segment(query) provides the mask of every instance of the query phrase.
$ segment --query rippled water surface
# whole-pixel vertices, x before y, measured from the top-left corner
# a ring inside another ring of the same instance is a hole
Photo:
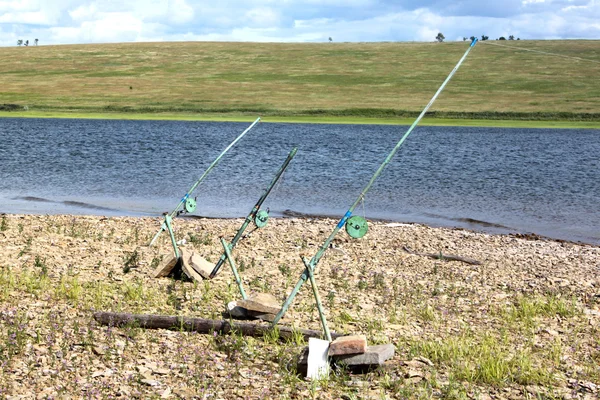
[[[531,232],[552,237],[600,244],[600,167],[600,130],[565,130],[443,127],[417,127],[374,185],[355,213],[369,217],[446,226],[457,226],[496,232]],[[222,150],[247,127],[249,123],[19,119],[0,119],[0,212],[19,213],[67,213],[113,215],[159,215],[174,208],[179,200]],[[281,181],[265,203],[276,216],[288,210],[301,213],[342,216],[407,128],[403,126],[286,124],[261,123],[240,140],[225,156],[194,193],[199,201],[195,215],[222,217],[245,216],[259,198],[290,150],[298,145],[298,152]]]

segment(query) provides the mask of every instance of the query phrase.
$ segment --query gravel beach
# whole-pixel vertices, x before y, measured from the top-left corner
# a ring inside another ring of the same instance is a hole
[[[318,266],[316,278],[332,332],[366,335],[369,344],[393,343],[396,355],[381,367],[363,374],[337,369],[326,380],[310,381],[295,373],[295,362],[305,344],[300,340],[278,340],[275,334],[256,338],[239,335],[200,334],[173,330],[147,330],[134,326],[120,328],[101,326],[92,319],[95,310],[222,319],[227,302],[241,298],[229,266],[224,264],[215,280],[196,282],[152,277],[153,270],[174,255],[167,233],[163,233],[153,247],[147,246],[162,221],[157,218],[6,214],[0,216],[0,399],[84,398],[508,398],[597,398],[600,392],[600,246],[511,235],[493,235],[458,229],[436,228],[411,224],[370,222],[367,236],[353,240],[344,231],[338,234]],[[272,218],[264,228],[252,231],[233,251],[247,293],[270,293],[283,303],[303,271],[301,256],[312,257],[339,221],[325,218]],[[243,219],[175,218],[175,238],[187,249],[215,263],[221,254],[220,236],[231,241]],[[281,325],[322,330],[309,283],[296,298]],[[480,265],[459,260],[478,260]]]

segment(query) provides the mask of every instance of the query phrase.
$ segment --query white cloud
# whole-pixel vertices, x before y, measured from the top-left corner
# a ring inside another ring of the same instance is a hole
[[[92,21],[85,21],[76,27],[54,27],[49,30],[52,36],[58,39],[59,42],[66,43],[91,43],[135,41],[141,32],[142,28],[142,22],[127,14],[111,13],[100,19]]]
[[[184,24],[193,20],[194,16],[194,10],[191,6],[187,4],[185,0],[168,0],[168,4],[167,13],[168,21],[176,25],[180,24]]]
[[[95,3],[88,4],[82,5],[73,10],[68,11],[69,16],[75,21],[86,21],[92,19],[97,15],[98,11],[96,7]]]
[[[37,11],[24,11],[26,12],[21,12],[5,13],[0,16],[0,24],[19,24],[42,25],[50,25],[52,22],[47,15],[41,12]]]
[[[245,18],[249,25],[256,27],[275,27],[279,26],[280,22],[280,17],[277,12],[270,8],[254,8],[245,12]]]
[[[36,10],[39,6],[37,1],[27,0],[17,0],[15,1],[0,1],[0,13],[8,11],[32,11]]]
[[[600,0],[507,0],[499,2],[440,0],[407,1],[387,0],[309,0],[300,2],[291,0],[229,0],[225,2],[192,0],[51,0],[0,0],[0,46],[15,46],[15,38],[30,39],[38,36],[42,44],[162,40],[208,40],[297,42],[302,41],[326,41],[330,36],[336,41],[433,41],[438,32],[442,32],[448,40],[460,40],[465,36],[486,34],[491,38],[513,34],[524,39],[569,38],[600,39]]]

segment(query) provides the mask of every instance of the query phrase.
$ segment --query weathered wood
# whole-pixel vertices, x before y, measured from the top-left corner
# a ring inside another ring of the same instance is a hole
[[[269,324],[231,322],[226,320],[214,320],[188,317],[146,314],[138,314],[107,312],[96,312],[93,316],[96,321],[102,325],[119,326],[123,326],[132,325],[147,329],[163,329],[193,331],[201,333],[205,333],[216,332],[225,334],[233,331],[248,336],[261,336],[272,331],[273,327]],[[313,330],[301,329],[297,329],[284,326],[277,326],[280,338],[285,339],[292,338],[295,332],[302,334],[307,341],[309,337],[322,338],[322,332]],[[344,335],[332,333],[335,338],[340,337]]]
[[[414,251],[404,245],[403,250],[410,254],[427,257],[440,260],[451,261],[458,261],[463,262],[474,265],[482,265],[482,262],[477,260],[465,257],[454,255],[439,253],[423,253]]]

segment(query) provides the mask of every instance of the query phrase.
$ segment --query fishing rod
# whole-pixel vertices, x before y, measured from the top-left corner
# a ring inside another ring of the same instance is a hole
[[[294,147],[290,153],[263,194],[247,216],[244,222],[237,232],[231,243],[227,245],[229,251],[232,251],[248,225],[253,221],[258,229],[267,225],[268,215],[268,211],[260,210],[261,206],[268,196],[282,175],[297,152],[297,147]],[[213,279],[228,256],[225,251],[221,256],[208,278]]]
[[[214,167],[218,164],[220,160],[228,150],[232,147],[248,132],[262,119],[259,117],[246,129],[232,142],[228,145],[210,165],[202,175],[192,186],[181,199],[179,203],[168,215],[171,218],[178,215],[182,212],[193,212],[196,208],[196,199],[191,197],[190,197],[192,193]],[[164,221],[159,230],[150,242],[149,246],[152,246],[160,234],[168,228]]]
[[[456,72],[473,47],[475,46],[477,39],[475,38],[472,42],[469,47],[421,113],[402,137],[383,162],[362,191],[356,200],[351,206],[325,241],[310,261],[304,258],[303,261],[305,268],[298,282],[291,293],[285,301],[281,309],[274,319],[271,325],[275,326],[286,312],[295,297],[306,280],[310,278],[318,307],[320,302],[314,281],[313,275],[318,263],[337,233],[346,223],[359,203],[364,199],[365,195],[410,134],[420,121]],[[326,336],[330,337],[328,328],[323,314],[320,309],[321,319]],[[366,233],[366,225],[363,229]]]

